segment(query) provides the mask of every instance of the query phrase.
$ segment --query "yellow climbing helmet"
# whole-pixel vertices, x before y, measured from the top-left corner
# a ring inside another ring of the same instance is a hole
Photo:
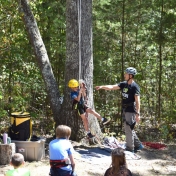
[[[72,88],[80,86],[79,85],[79,84],[77,80],[73,79],[71,79],[68,83],[68,87]]]

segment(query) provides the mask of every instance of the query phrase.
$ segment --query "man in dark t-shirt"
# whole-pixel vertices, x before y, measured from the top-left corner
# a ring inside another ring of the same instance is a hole
[[[133,81],[131,84],[127,84],[129,83],[126,81],[122,82],[121,82],[117,85],[119,86],[121,91],[122,91],[122,105],[125,106],[126,104],[125,112],[138,112],[136,111],[135,102],[135,96],[140,96],[140,89],[137,83]]]
[[[144,148],[144,147],[138,138],[134,130],[134,127],[137,121],[138,123],[140,119],[140,89],[138,85],[134,80],[134,77],[137,73],[136,69],[132,67],[128,67],[130,68],[127,68],[124,75],[125,81],[121,82],[118,84],[112,85],[108,85],[96,86],[96,90],[102,89],[107,90],[121,90],[122,94],[122,103],[123,115],[124,123],[126,138],[126,150],[133,152],[136,150],[140,150]]]

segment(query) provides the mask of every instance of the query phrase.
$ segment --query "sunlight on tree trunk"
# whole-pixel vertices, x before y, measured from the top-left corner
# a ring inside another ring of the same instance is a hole
[[[88,105],[94,109],[93,98],[93,68],[92,45],[92,1],[88,0],[82,0],[80,5],[79,1],[67,0],[66,13],[66,21],[67,25],[66,34],[66,48],[67,46],[66,55],[65,78],[65,87],[64,100],[62,108],[61,117],[61,122],[66,124],[72,127],[72,139],[78,140],[84,136],[85,130],[84,130],[81,118],[75,113],[71,110],[72,103],[70,97],[70,91],[68,87],[68,81],[71,79],[78,79],[80,78],[85,80],[87,86],[88,96]],[[88,120],[90,124],[90,128],[93,133],[100,135],[101,133],[99,125],[96,118],[92,116],[88,116]],[[79,38],[79,26],[81,30],[80,33],[80,41]],[[81,63],[79,60],[79,54],[81,54]],[[80,23],[78,23],[78,18],[80,19]],[[79,8],[82,12],[80,13]],[[80,68],[80,73],[78,72]]]
[[[24,22],[27,31],[36,56],[40,70],[44,80],[46,88],[49,98],[53,115],[55,120],[59,118],[59,108],[60,110],[59,95],[58,86],[55,79],[47,53],[45,46],[42,39],[38,28],[37,23],[32,12],[30,8],[29,1],[27,0],[21,0],[19,5],[20,5],[19,9],[20,8]]]

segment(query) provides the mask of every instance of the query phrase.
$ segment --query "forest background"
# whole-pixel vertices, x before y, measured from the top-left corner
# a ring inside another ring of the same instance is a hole
[[[149,126],[157,129],[158,133],[162,139],[169,139],[173,140],[175,137],[174,125],[176,120],[176,99],[175,101],[176,87],[175,83],[176,75],[176,0],[150,0],[146,1],[136,0],[97,0],[93,2],[92,10],[93,50],[93,60],[94,64],[93,77],[93,86],[105,84],[114,84],[123,80],[123,74],[126,67],[132,66],[136,68],[138,72],[136,79],[141,88],[141,115],[144,128]],[[0,58],[1,62],[0,69],[0,129],[3,130],[10,125],[10,113],[16,111],[26,111],[30,112],[33,122],[45,134],[51,133],[51,129],[54,130],[54,121],[49,99],[43,79],[41,74],[23,22],[20,15],[18,1],[12,0],[0,0],[0,36],[1,40],[0,47]],[[67,28],[66,21],[66,0],[57,1],[41,0],[31,0],[30,5],[36,20],[44,43],[47,51],[55,78],[58,84],[59,95],[62,99],[64,95],[64,90],[67,85],[65,78],[65,71],[66,49],[66,32]],[[110,130],[118,132],[121,121],[121,99],[120,92],[108,91],[93,91],[94,101],[94,106],[97,111],[113,119],[113,123]]]

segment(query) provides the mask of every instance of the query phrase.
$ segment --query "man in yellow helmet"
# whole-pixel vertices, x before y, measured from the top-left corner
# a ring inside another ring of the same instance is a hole
[[[100,120],[104,125],[108,123],[110,121],[106,119],[107,118],[101,116],[101,115],[94,110],[85,105],[85,100],[87,99],[86,92],[86,88],[85,84],[83,80],[78,81],[74,79],[71,79],[68,84],[68,86],[71,90],[71,98],[73,102],[73,107],[78,110],[78,113],[82,119],[84,126],[86,133],[87,131],[87,136],[90,138],[94,137],[93,136],[90,131],[89,129],[88,120],[86,116],[86,113],[88,113],[92,114]]]

